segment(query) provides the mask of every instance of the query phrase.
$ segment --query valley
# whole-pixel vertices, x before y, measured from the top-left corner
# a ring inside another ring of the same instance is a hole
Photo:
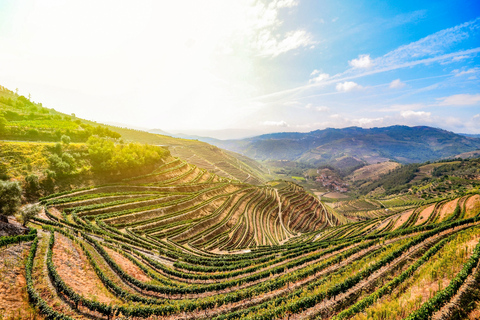
[[[369,160],[356,152],[327,163],[272,158],[261,162],[199,141],[176,138],[129,129],[103,125],[58,113],[5,90],[0,106],[5,118],[0,145],[0,172],[3,181],[17,183],[23,190],[21,202],[38,204],[38,215],[28,218],[14,212],[0,226],[7,234],[0,238],[0,269],[4,270],[0,288],[0,313],[2,319],[385,319],[454,319],[477,314],[480,309],[477,289],[480,277],[480,160],[471,153],[420,163]]]

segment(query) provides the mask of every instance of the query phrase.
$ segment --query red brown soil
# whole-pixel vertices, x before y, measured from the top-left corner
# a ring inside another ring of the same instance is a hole
[[[7,247],[0,248],[0,319],[43,319],[34,309],[30,307],[28,300],[28,295],[26,291],[25,266],[25,261],[28,254],[31,243],[19,243],[21,244],[11,245]]]
[[[81,249],[69,239],[64,236],[57,233],[55,237],[55,244],[53,250],[53,261],[58,273],[65,283],[69,286],[76,292],[86,298],[93,299],[105,303],[120,303],[120,300],[117,299],[105,288],[88,261],[87,258]]]
[[[427,220],[432,213],[435,207],[435,204],[433,204],[422,210],[419,215],[415,224],[415,226],[419,225]]]
[[[459,200],[458,198],[457,198],[442,205],[442,206],[439,211],[439,220],[437,221],[442,221],[453,213],[456,207]]]
[[[111,249],[106,247],[104,247],[105,250],[108,254],[126,273],[140,281],[144,282],[148,282],[153,280],[145,274],[141,269],[132,262],[122,255]]]
[[[396,230],[398,228],[408,220],[413,213],[415,211],[412,209],[413,210],[409,210],[401,214],[401,215],[397,221],[396,221],[394,226],[392,230]]]
[[[60,219],[63,219],[62,213],[56,208],[52,207],[50,209],[49,207],[49,212],[54,216]]]
[[[474,216],[479,213],[480,207],[480,195],[474,195],[467,199],[467,201],[465,203],[465,209],[466,213],[465,214],[465,218],[469,218]]]

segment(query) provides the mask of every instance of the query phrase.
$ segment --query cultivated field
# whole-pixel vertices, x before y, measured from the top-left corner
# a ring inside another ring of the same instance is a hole
[[[29,225],[32,231],[29,235],[2,239],[0,268],[17,275],[21,290],[4,288],[0,293],[9,292],[14,310],[0,304],[5,316],[20,315],[27,318],[76,319],[146,318],[151,319],[307,319],[445,319],[477,312],[472,291],[479,285],[480,275],[478,265],[480,254],[480,194],[469,194],[456,198],[425,201],[412,196],[394,197],[378,200],[350,200],[347,205],[333,210],[295,184],[283,181],[258,186],[224,178],[176,158],[149,174],[129,179],[116,184],[74,190],[42,198],[44,212]],[[4,287],[10,282],[2,281]]]

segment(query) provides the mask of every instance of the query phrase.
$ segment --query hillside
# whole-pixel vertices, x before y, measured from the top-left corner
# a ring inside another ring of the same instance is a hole
[[[95,123],[61,114],[8,92],[9,97],[2,106],[4,117],[0,147],[0,179],[22,181],[24,186],[23,201],[39,204],[41,212],[21,226],[22,215],[10,216],[6,222],[0,222],[0,271],[0,319],[248,319],[252,320],[297,319],[376,319],[395,318],[424,319],[459,318],[480,313],[480,297],[471,294],[480,283],[480,158],[402,165],[392,161],[365,165],[366,160],[346,155],[336,159],[337,168],[327,165],[314,170],[309,162],[277,160],[265,162],[267,167],[298,181],[273,180],[263,183],[270,175],[269,170],[248,157],[194,140],[181,139]],[[310,191],[301,185],[315,184],[318,174],[328,180],[351,181],[350,192],[342,197],[328,198],[329,193]]]
[[[169,148],[170,153],[176,157],[188,158],[189,162],[217,174],[228,178],[259,185],[272,178],[262,166],[248,158],[232,152],[227,152],[216,147],[200,141],[176,138],[142,131],[105,125],[79,118],[74,115],[67,115],[50,108],[43,107],[42,103],[36,103],[23,96],[19,96],[6,88],[0,86],[0,140],[9,141],[36,142],[60,142],[63,136],[67,136],[70,141],[76,143],[86,143],[90,137],[95,136],[127,142],[136,142]],[[28,145],[19,143],[16,147],[19,154],[28,153]],[[0,151],[0,160],[13,155],[2,153],[7,149],[3,148]],[[20,163],[24,163],[25,159],[16,159]],[[7,161],[3,160],[1,165],[6,165]],[[22,145],[26,150],[21,151]]]
[[[127,179],[118,184],[75,190],[42,198],[45,211],[30,224],[31,234],[14,238],[0,238],[0,243],[11,243],[8,250],[0,250],[0,268],[10,274],[21,274],[18,285],[9,291],[9,310],[27,319],[42,314],[64,319],[110,318],[115,315],[127,318],[200,319],[287,319],[323,318],[344,319],[379,319],[387,309],[389,316],[403,318],[409,314],[417,320],[444,314],[463,315],[476,308],[473,297],[465,293],[475,288],[480,270],[477,266],[480,258],[480,195],[474,192],[455,197],[426,201],[419,199],[382,199],[386,213],[380,211],[363,221],[336,226],[338,214],[294,184],[278,181],[264,187],[229,182],[213,174],[208,174],[176,158],[149,174]],[[1,281],[0,295],[9,283]],[[5,300],[1,299],[0,310],[6,310]],[[362,208],[352,202],[352,212]]]
[[[454,194],[480,186],[480,158],[470,158],[472,159],[454,160],[447,160],[433,163],[411,164],[400,167],[382,176],[374,181],[358,180],[355,183],[356,188],[363,194],[379,189],[386,194],[392,194],[409,191],[422,197],[427,198],[447,193]]]
[[[313,165],[332,164],[340,167],[347,168],[391,160],[406,163],[422,162],[450,157],[462,153],[480,149],[480,139],[456,134],[441,129],[424,127],[390,126],[392,127],[365,129],[357,127],[318,130],[306,133],[278,133],[268,134],[242,140],[212,141],[216,145],[226,149],[241,153],[257,160],[286,160],[307,162]]]

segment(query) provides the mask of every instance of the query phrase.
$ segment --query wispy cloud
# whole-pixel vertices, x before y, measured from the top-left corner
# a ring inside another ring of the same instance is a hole
[[[345,71],[329,77],[329,78],[319,82],[314,82],[309,80],[308,84],[294,88],[280,91],[258,97],[254,99],[274,98],[286,94],[290,94],[305,90],[310,88],[343,82],[367,76],[399,69],[408,68],[416,66],[455,60],[460,58],[463,59],[469,58],[480,52],[480,47],[459,51],[447,52],[453,45],[475,35],[480,29],[480,18],[463,23],[454,27],[442,30],[416,41],[400,47],[380,57],[373,59],[368,55],[350,61],[353,65]],[[359,68],[362,66],[372,65],[370,68]]]
[[[284,31],[279,28],[283,23],[280,17],[281,10],[286,10],[298,6],[298,1],[290,0],[275,0],[266,4],[259,1],[253,3],[246,17],[238,31],[233,35],[229,42],[230,51],[234,52],[240,48],[245,48],[255,55],[261,57],[272,58],[293,50],[304,47],[313,47],[316,43],[312,34],[303,29],[290,30]]]
[[[288,127],[289,126],[288,123],[282,120],[283,121],[265,121],[264,120],[263,125],[268,126],[284,127]]]
[[[326,80],[330,77],[329,74],[325,73],[319,73],[318,70],[314,70],[312,73],[312,75],[316,75],[315,77],[309,80],[309,83],[319,83]]]
[[[387,112],[403,111],[414,110],[422,109],[428,106],[424,105],[426,104],[421,103],[416,103],[412,104],[399,104],[393,105],[387,108],[381,109],[378,111]]]
[[[325,112],[330,110],[330,108],[326,106],[315,106],[311,103],[310,103],[305,106],[306,110],[307,109],[315,110],[321,112]]]
[[[306,47],[316,44],[311,34],[304,30],[298,30],[289,32],[283,36],[277,36],[269,30],[265,30],[258,34],[256,44],[256,48],[258,52],[258,56],[269,57],[275,57],[279,55],[298,48],[302,47]]]
[[[447,96],[449,97],[438,98],[439,102],[438,105],[441,106],[468,106],[480,104],[480,94],[456,94],[458,95]]]
[[[453,73],[454,73],[456,77],[458,77],[466,75],[470,75],[478,73],[480,69],[478,68],[472,68],[470,69],[461,71],[459,70],[454,70]]]

